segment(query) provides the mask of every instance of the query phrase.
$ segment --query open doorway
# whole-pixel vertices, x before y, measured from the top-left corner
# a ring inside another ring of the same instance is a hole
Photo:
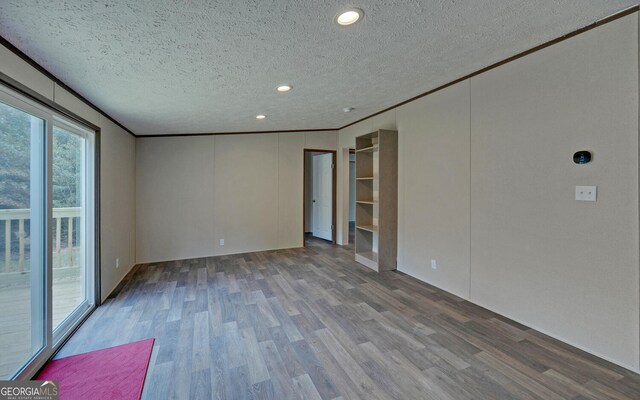
[[[348,236],[348,244],[353,245],[355,241],[355,230],[356,198],[355,193],[356,189],[355,158],[355,149],[349,149],[349,208],[348,229],[349,227]]]
[[[336,151],[330,150],[304,149],[304,222],[303,231],[305,242],[308,237],[314,237],[336,243]]]

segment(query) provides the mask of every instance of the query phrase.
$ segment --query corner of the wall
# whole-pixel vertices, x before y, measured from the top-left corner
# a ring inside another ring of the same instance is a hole
[[[129,265],[126,269],[126,271],[120,278],[113,286],[111,289],[106,292],[102,292],[100,295],[101,299],[101,304],[104,304],[106,300],[113,296],[119,289],[123,284],[125,279],[137,264],[135,263]]]

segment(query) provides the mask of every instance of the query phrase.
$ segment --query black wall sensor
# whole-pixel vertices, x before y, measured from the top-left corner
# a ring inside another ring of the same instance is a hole
[[[591,152],[587,151],[578,151],[573,155],[573,159],[574,163],[579,164],[586,164],[590,162],[592,157]]]

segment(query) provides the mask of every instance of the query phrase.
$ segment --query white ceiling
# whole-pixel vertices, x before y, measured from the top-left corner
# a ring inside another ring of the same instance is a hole
[[[160,134],[337,128],[374,113],[498,61],[575,30],[637,3],[633,0],[494,0],[476,1],[442,0],[327,1],[309,0],[236,0],[223,2],[168,0],[0,0],[0,34],[82,95],[137,134]],[[365,11],[365,19],[350,27],[337,26],[333,18],[346,5],[356,5]],[[295,88],[287,94],[277,94],[276,85],[289,82]],[[269,117],[261,122],[254,117],[261,112]],[[347,114],[341,110],[349,106],[357,109]]]

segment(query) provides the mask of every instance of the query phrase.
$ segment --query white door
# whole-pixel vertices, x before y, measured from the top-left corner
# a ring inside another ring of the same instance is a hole
[[[332,215],[333,211],[332,196],[332,164],[333,158],[331,152],[313,156],[313,227],[312,232],[313,236],[331,241],[332,239]]]

